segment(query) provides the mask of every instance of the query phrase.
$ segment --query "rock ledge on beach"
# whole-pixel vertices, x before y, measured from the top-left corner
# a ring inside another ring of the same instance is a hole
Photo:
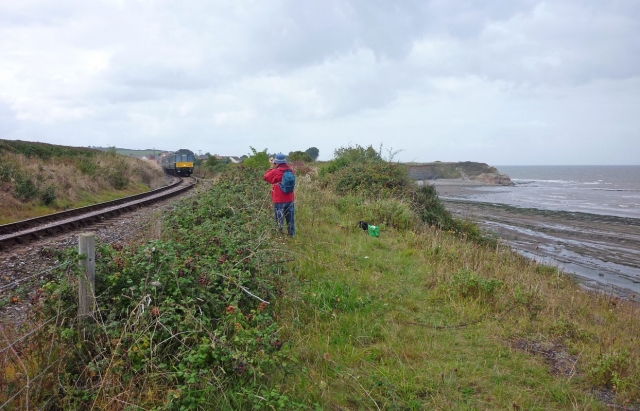
[[[509,186],[514,185],[509,176],[501,173],[495,168],[484,163],[472,162],[434,162],[430,163],[413,163],[407,164],[410,178],[416,180],[456,179],[467,181],[473,181],[483,183],[489,185],[498,185]]]

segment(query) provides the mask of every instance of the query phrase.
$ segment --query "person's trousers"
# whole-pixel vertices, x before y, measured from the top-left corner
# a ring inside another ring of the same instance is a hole
[[[294,202],[285,202],[283,203],[274,203],[275,218],[279,228],[280,232],[283,232],[283,226],[285,219],[287,224],[287,231],[289,236],[292,237],[295,235]]]

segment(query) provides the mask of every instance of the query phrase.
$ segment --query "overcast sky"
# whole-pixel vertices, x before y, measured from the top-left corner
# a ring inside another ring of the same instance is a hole
[[[243,155],[254,149],[286,152],[318,147],[321,159],[330,159],[336,147],[359,144],[397,151],[396,161],[478,161],[496,165],[523,164],[640,164],[640,0],[568,0],[564,1],[504,0],[455,1],[449,0],[179,0],[0,0],[0,137],[75,146],[113,146],[127,148],[187,149],[224,155]]]

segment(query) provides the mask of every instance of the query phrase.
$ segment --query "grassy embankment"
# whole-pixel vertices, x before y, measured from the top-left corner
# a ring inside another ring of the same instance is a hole
[[[534,410],[607,408],[599,399],[616,397],[619,404],[638,403],[640,396],[640,309],[637,305],[614,297],[589,293],[552,267],[539,265],[481,237],[471,224],[451,223],[443,210],[436,211],[437,217],[425,211],[417,213],[449,231],[416,222],[415,203],[408,205],[410,196],[396,194],[394,199],[376,197],[386,189],[371,186],[383,179],[380,173],[369,173],[373,179],[348,177],[353,168],[346,168],[300,187],[297,193],[298,237],[290,245],[297,258],[291,272],[297,280],[282,304],[280,321],[285,337],[294,344],[292,351],[305,373],[292,376],[286,385],[298,393],[307,392],[326,409],[460,409],[523,409]],[[379,238],[369,237],[355,226],[358,219],[385,226]],[[341,185],[355,182],[366,191],[351,196]]]
[[[377,204],[339,196],[310,184],[300,187],[297,198],[298,238],[290,244],[297,259],[291,270],[297,282],[282,303],[280,321],[287,339],[293,343],[292,351],[305,373],[291,377],[287,384],[293,392],[307,393],[327,409],[450,410],[483,409],[561,410],[607,409],[595,396],[617,393],[619,403],[639,401],[639,306],[607,296],[597,296],[581,290],[570,278],[550,267],[531,262],[505,248],[477,245],[449,232],[425,226],[420,229],[383,229],[379,238],[367,237],[354,223],[361,219],[379,223],[381,218],[375,218]]]
[[[4,399],[13,395],[24,378],[19,375],[21,366],[37,376],[54,360],[64,363],[47,382],[32,381],[32,403],[40,404],[53,397],[57,406],[67,409],[123,409],[127,407],[150,409],[289,410],[317,409],[336,410],[460,410],[483,409],[547,410],[606,409],[595,393],[617,398],[619,405],[638,401],[640,392],[638,306],[585,292],[566,276],[549,267],[538,265],[480,237],[472,225],[452,221],[428,187],[414,189],[400,167],[372,158],[330,162],[318,178],[299,177],[296,208],[297,236],[293,240],[273,235],[268,190],[259,173],[238,172],[224,177],[206,193],[167,216],[162,238],[137,245],[101,245],[97,289],[100,311],[94,324],[79,331],[75,319],[63,310],[74,311],[74,277],[64,272],[44,286],[44,318],[56,318],[57,325],[23,353],[23,363],[8,355],[0,359],[6,375],[0,382]],[[358,219],[381,225],[380,238],[369,237],[355,225]],[[423,224],[426,219],[446,230]]]
[[[160,168],[155,163],[117,155],[112,152],[103,152],[97,150],[18,141],[0,140],[0,203],[2,210],[0,217],[0,225],[71,208],[80,207],[144,192],[162,185],[165,181]]]

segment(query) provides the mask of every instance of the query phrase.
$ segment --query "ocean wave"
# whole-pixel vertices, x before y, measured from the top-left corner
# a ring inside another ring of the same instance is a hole
[[[521,184],[528,183],[551,183],[570,184],[574,184],[578,183],[577,181],[563,180],[556,180],[534,179],[520,179],[512,178],[511,180],[514,182],[521,182]]]
[[[603,191],[622,192],[640,192],[640,190],[636,189],[620,189],[600,188],[589,188],[586,190],[597,191]]]

